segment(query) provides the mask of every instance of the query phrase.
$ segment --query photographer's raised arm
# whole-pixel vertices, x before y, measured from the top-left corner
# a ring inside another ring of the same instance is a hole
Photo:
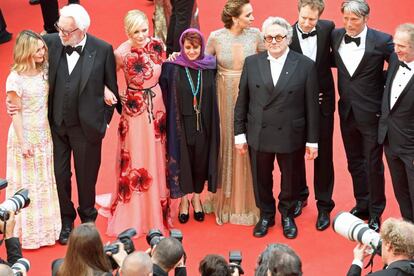
[[[15,225],[15,216],[14,212],[10,212],[10,216],[8,220],[6,222],[6,227],[4,235],[7,254],[7,262],[11,265],[12,265],[19,259],[23,257],[22,255],[22,251],[20,242],[18,238],[13,236],[13,233]],[[4,228],[4,222],[0,220],[0,226],[3,231]]]

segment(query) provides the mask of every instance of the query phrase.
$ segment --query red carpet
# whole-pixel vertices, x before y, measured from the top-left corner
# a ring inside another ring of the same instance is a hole
[[[323,232],[317,232],[314,226],[317,212],[314,201],[310,200],[309,205],[297,220],[299,234],[296,240],[288,240],[283,237],[278,215],[276,224],[265,238],[257,239],[252,236],[252,227],[231,225],[217,226],[212,215],[206,217],[205,223],[199,223],[192,220],[186,225],[176,225],[184,234],[184,244],[188,257],[188,275],[197,275],[199,261],[208,253],[217,253],[227,256],[229,250],[240,249],[243,255],[243,266],[247,275],[253,275],[257,256],[264,249],[266,244],[274,242],[288,243],[302,258],[304,275],[344,275],[352,261],[352,249],[355,244],[339,236],[330,229]],[[123,17],[128,10],[136,8],[144,10],[150,18],[154,7],[147,0],[136,1],[126,0],[119,1],[99,0],[93,1],[82,0],[81,2],[90,13],[92,22],[90,32],[116,46],[126,39],[122,25]],[[369,26],[392,34],[398,24],[412,20],[412,1],[408,0],[393,1],[389,0],[369,1],[371,5],[371,15]],[[14,38],[21,29],[31,29],[38,32],[42,31],[43,23],[39,6],[30,6],[27,0],[1,0],[0,6],[7,22],[9,31],[14,33]],[[336,122],[334,135],[335,181],[334,199],[336,203],[333,215],[342,210],[348,210],[354,206],[350,176],[348,172],[338,124]],[[4,177],[6,168],[6,150],[7,134],[10,123],[10,119],[5,111],[5,82],[12,60],[13,41],[0,46],[0,177]],[[116,145],[116,130],[119,116],[115,116],[103,144],[103,157],[97,189],[99,193],[109,192],[114,184],[114,165]],[[253,0],[255,24],[258,28],[267,16],[281,16],[293,23],[297,16],[296,1]],[[24,251],[24,256],[31,261],[32,267],[29,275],[50,275],[50,264],[53,259],[64,256],[66,247],[58,245],[31,251]],[[201,27],[206,37],[212,30],[221,28],[220,15],[224,0],[199,0]],[[389,175],[387,169],[386,180],[387,205],[383,218],[400,215],[393,193]],[[338,26],[342,25],[339,8],[341,0],[329,0],[323,17],[333,19]],[[107,220],[99,216],[97,223],[104,241],[111,240],[104,235]],[[137,250],[143,250],[147,247],[144,237],[135,241]],[[312,162],[308,166],[308,182],[312,184]],[[6,258],[3,244],[0,253],[1,258]],[[376,268],[380,267],[381,260],[376,257]],[[279,184],[279,176],[276,172],[275,182]],[[64,5],[66,1],[61,0],[59,4]],[[119,81],[124,78],[119,74]]]

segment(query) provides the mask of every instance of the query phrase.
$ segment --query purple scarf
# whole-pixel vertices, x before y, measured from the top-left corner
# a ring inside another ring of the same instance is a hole
[[[170,61],[171,63],[186,67],[188,67],[196,70],[201,69],[216,69],[216,58],[213,56],[204,54],[205,48],[205,43],[204,38],[201,32],[198,30],[194,28],[190,28],[186,30],[185,30],[180,37],[180,41],[179,41],[181,49],[180,51],[180,55],[177,57],[175,61]],[[189,32],[193,32],[199,34],[201,38],[201,50],[200,55],[197,59],[192,61],[188,59],[188,58],[184,52],[184,50],[183,43],[184,43],[183,39],[184,35]]]

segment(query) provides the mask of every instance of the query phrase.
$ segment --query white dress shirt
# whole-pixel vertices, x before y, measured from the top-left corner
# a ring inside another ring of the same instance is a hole
[[[70,75],[77,63],[80,57],[79,53],[75,51],[70,55],[66,54],[69,75]],[[84,47],[86,43],[87,35],[85,34],[84,38],[76,45],[73,47],[82,46],[82,52],[84,49]]]
[[[268,51],[268,55],[267,59],[268,59],[270,63],[270,67],[273,84],[275,86],[276,86],[285,63],[289,52],[289,48],[287,48],[283,55],[277,58],[273,58]],[[236,137],[235,138],[235,144],[243,144],[247,143],[247,141],[245,133],[234,136]],[[318,148],[318,144],[316,143],[306,143],[306,146],[314,148]]]
[[[391,91],[390,104],[390,108],[392,108],[400,95],[414,74],[414,61],[411,62],[406,64],[410,67],[411,70],[402,66],[399,66],[398,70],[392,83]]]
[[[308,38],[304,39],[302,37],[302,33],[306,33],[300,29],[299,24],[297,24],[298,39],[299,39],[301,49],[303,54],[308,57],[314,61],[316,61],[317,49],[317,35],[313,36],[309,36]],[[315,26],[311,31],[311,32],[316,31],[316,30]]]
[[[346,44],[343,38],[338,51],[345,66],[351,77],[353,75],[361,61],[365,52],[367,29],[366,24],[363,31],[358,35],[353,38],[360,37],[360,45],[358,46],[353,42]]]

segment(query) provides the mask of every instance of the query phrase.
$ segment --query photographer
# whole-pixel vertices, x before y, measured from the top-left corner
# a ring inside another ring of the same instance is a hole
[[[284,244],[277,244],[269,244],[266,248],[261,254],[258,259],[258,263],[255,272],[255,276],[302,276],[302,264],[300,259],[298,255],[288,246]]]
[[[382,258],[385,268],[380,271],[372,273],[372,275],[376,275],[391,276],[396,275],[401,276],[410,275],[414,275],[414,225],[408,222],[389,217],[383,224],[381,228],[380,234],[382,241],[381,251],[382,253]],[[358,244],[354,249],[354,260],[346,276],[359,276],[362,272],[363,262],[364,258],[370,255],[367,251],[371,248],[366,245]]]
[[[153,265],[150,256],[145,252],[133,252],[125,258],[122,264],[121,269],[122,276],[148,276],[152,275],[153,269]]]
[[[0,258],[0,263],[9,265],[10,266],[14,264],[18,259],[22,258],[22,251],[20,242],[18,238],[13,236],[13,233],[16,221],[15,220],[15,216],[14,212],[9,212],[9,219],[5,222],[4,222],[0,220],[0,232],[4,233],[5,244],[7,252],[7,262]],[[4,226],[6,223],[6,228],[4,231]]]
[[[214,254],[210,254],[206,256],[205,256],[203,260],[200,262],[199,267],[199,271],[201,276],[240,276],[239,271],[236,266],[232,266],[234,265],[228,263],[226,259],[219,255]]]
[[[55,276],[90,275],[111,276],[112,269],[108,258],[104,253],[102,241],[98,231],[93,223],[83,223],[74,229],[71,233],[69,238],[67,251],[64,259],[59,259],[52,262],[52,275]]]
[[[174,238],[168,237],[162,239],[152,250],[151,258],[153,263],[153,276],[168,276],[169,271],[175,269],[175,276],[183,276],[187,275],[186,270],[184,259],[185,259],[185,255],[183,247],[181,242]]]

